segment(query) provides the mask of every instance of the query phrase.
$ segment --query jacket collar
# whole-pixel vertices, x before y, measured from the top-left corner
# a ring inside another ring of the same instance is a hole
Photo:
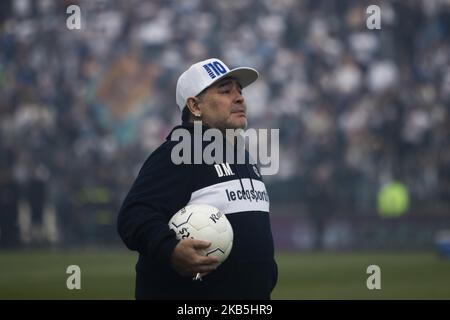
[[[192,135],[194,132],[194,123],[192,122],[184,122],[180,125],[178,125],[174,127],[166,138],[166,140],[170,140],[170,138],[173,132],[178,129],[182,128],[188,130]],[[202,133],[211,128],[211,127],[208,126],[204,124],[202,124]]]

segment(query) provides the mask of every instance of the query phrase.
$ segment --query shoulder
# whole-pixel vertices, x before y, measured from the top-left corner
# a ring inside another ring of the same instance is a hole
[[[173,148],[176,146],[177,142],[175,141],[167,140],[163,143],[149,155],[145,162],[146,163],[150,162],[151,163],[157,161],[165,160],[166,161],[170,160],[171,155]]]

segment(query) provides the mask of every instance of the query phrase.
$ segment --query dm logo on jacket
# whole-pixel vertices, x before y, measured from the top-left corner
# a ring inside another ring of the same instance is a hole
[[[225,176],[229,176],[234,175],[234,174],[229,164],[225,162],[226,163],[216,164],[214,166],[216,171],[219,178]]]

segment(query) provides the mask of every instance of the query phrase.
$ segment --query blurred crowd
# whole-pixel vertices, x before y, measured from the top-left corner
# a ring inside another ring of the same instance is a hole
[[[411,195],[411,208],[432,212],[450,213],[450,0],[394,1],[241,0],[237,1],[165,0],[93,1],[12,0],[0,2],[0,174],[2,235],[12,232],[17,220],[14,208],[28,207],[32,226],[43,224],[45,208],[51,207],[56,213],[60,233],[68,244],[110,240],[118,207],[145,159],[165,138],[173,126],[182,121],[175,100],[175,86],[178,75],[191,64],[209,57],[218,57],[231,66],[252,66],[260,72],[261,78],[245,90],[250,128],[280,128],[280,172],[266,178],[272,203],[279,201],[301,202],[317,216],[335,214],[372,214],[376,209],[377,191],[388,181],[401,181]],[[368,30],[366,7],[375,3],[381,7],[381,30]],[[66,8],[73,4],[81,7],[81,30],[68,30]]]

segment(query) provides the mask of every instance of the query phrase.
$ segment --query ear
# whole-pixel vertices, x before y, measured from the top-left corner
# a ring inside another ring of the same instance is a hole
[[[200,100],[198,98],[194,97],[189,97],[186,103],[186,105],[194,116],[199,117],[201,116],[201,111],[199,105]]]

